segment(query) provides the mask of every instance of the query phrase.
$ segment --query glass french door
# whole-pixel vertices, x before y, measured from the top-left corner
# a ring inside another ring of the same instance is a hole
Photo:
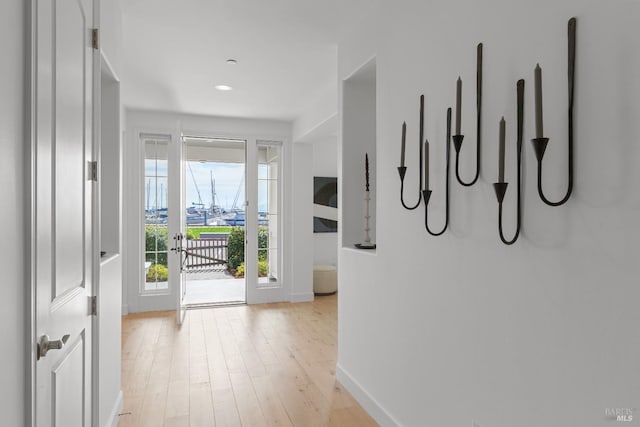
[[[174,269],[177,277],[177,304],[176,308],[177,324],[181,326],[186,315],[187,304],[186,303],[186,264],[188,257],[188,250],[186,245],[187,237],[185,230],[186,222],[186,216],[184,210],[180,207],[184,205],[185,197],[185,155],[186,151],[184,143],[184,136],[179,122],[176,135],[178,135],[178,142],[175,146],[177,169],[176,177],[178,181],[176,186],[179,190],[178,199],[178,209],[172,209],[176,213],[177,221],[172,222],[172,225],[177,222],[179,229],[173,236],[174,242],[174,256],[177,258]]]

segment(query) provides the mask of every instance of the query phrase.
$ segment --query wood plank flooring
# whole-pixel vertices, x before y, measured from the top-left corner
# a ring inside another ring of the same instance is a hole
[[[335,378],[337,351],[337,297],[318,297],[314,303],[285,303],[215,308],[189,311],[184,325],[179,329],[175,324],[175,311],[124,315],[122,326],[122,384],[124,396],[124,408],[119,423],[119,427],[249,426],[377,426],[374,422]]]

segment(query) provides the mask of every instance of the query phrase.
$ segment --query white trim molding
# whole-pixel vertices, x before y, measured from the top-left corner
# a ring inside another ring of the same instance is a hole
[[[108,421],[105,427],[118,427],[119,421],[119,417],[122,412],[123,406],[123,395],[122,391],[120,391],[116,400]]]
[[[290,301],[293,303],[314,301],[314,293],[312,292],[305,292],[303,293],[293,293],[292,292]]]
[[[379,425],[383,427],[398,427],[402,425],[399,422],[393,418],[391,414],[377,402],[375,398],[369,393],[338,363],[336,367],[336,378],[344,387]]]

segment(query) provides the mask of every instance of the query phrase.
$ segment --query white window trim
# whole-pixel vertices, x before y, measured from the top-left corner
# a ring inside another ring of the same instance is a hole
[[[284,159],[284,146],[283,141],[256,139],[256,148],[263,146],[275,146],[279,147],[279,162],[277,190],[278,191],[277,212],[277,244],[276,248],[278,252],[277,261],[277,266],[278,276],[276,282],[260,283],[260,277],[257,277],[257,282],[256,286],[260,289],[284,288],[284,284],[283,241],[284,223],[283,219],[284,215],[284,185],[283,181]],[[256,172],[259,176],[258,167],[259,169],[259,162],[256,162]],[[256,232],[256,239],[259,237]],[[255,195],[257,200],[258,194]]]

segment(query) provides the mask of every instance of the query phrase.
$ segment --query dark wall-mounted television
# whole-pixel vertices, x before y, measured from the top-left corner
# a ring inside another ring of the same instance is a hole
[[[324,233],[337,232],[338,227],[337,216],[338,199],[337,178],[333,177],[314,177],[314,233]]]

